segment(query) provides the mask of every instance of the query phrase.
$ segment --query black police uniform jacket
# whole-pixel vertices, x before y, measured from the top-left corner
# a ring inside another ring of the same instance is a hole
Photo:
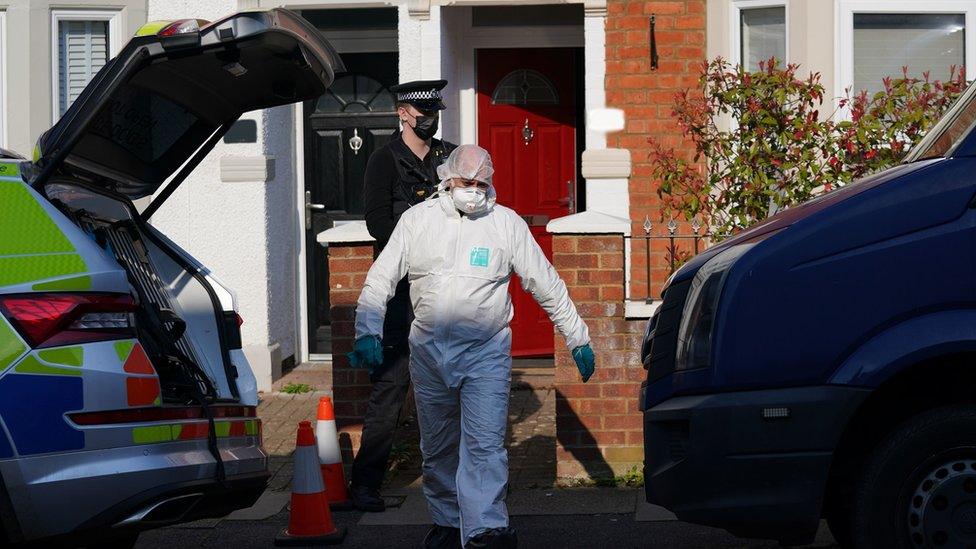
[[[446,141],[432,139],[429,152],[423,160],[419,159],[402,140],[402,134],[397,134],[385,145],[372,153],[368,161],[364,181],[364,205],[365,219],[369,233],[376,241],[375,252],[377,256],[389,239],[401,215],[412,206],[425,200],[435,193],[439,182],[436,170],[456,146]],[[405,277],[398,285],[395,295],[388,304],[384,325],[383,347],[395,352],[386,354],[391,358],[406,351],[412,311],[409,299],[409,286]]]

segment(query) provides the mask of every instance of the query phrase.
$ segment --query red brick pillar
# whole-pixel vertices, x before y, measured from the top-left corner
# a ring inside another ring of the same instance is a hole
[[[629,183],[629,203],[633,234],[642,234],[645,217],[654,223],[653,235],[667,235],[665,228],[668,219],[661,220],[660,207],[657,191],[660,182],[652,177],[649,138],[653,138],[667,146],[673,147],[689,161],[693,161],[694,148],[672,116],[675,93],[696,88],[701,65],[706,57],[706,0],[608,0],[606,31],[606,106],[624,110],[626,122],[625,129],[607,135],[607,148],[626,148],[631,151],[632,171]],[[630,270],[631,278],[631,297],[636,299],[659,298],[661,287],[669,274],[667,239],[658,239],[653,242],[649,258],[641,241],[633,241]],[[649,18],[655,15],[655,38],[659,62],[657,69],[651,67],[649,32]],[[647,261],[651,262],[650,282],[647,275]]]
[[[346,353],[352,350],[355,333],[355,309],[367,272],[373,261],[373,244],[361,242],[329,243],[328,251],[329,271],[329,290],[331,310],[332,354],[333,358],[332,377],[333,398],[341,450],[345,463],[350,463],[353,455],[360,443],[363,420],[371,387],[366,369],[351,369]]]
[[[647,376],[638,359],[644,321],[626,321],[624,314],[624,239],[622,234],[555,234],[553,240],[553,262],[590,331],[591,343],[596,355],[596,372],[587,384],[582,383],[576,366],[560,335],[556,334],[555,381],[556,390],[557,476],[562,481],[574,478],[606,478],[625,472],[643,462],[642,416],[638,410],[638,395],[641,381]]]

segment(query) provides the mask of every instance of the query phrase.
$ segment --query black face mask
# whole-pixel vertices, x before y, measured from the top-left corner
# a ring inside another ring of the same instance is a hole
[[[415,125],[413,128],[414,133],[420,138],[426,141],[431,139],[436,133],[438,129],[439,117],[439,113],[432,116],[415,116]]]

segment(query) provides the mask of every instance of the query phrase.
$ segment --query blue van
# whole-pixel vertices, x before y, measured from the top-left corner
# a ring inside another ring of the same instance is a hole
[[[646,494],[648,501],[670,508],[682,520],[720,527],[740,536],[776,539],[786,543],[810,543],[823,517],[841,545],[861,548],[976,547],[976,130],[976,89],[974,85],[900,165],[783,212],[702,253],[676,272],[664,287],[662,307],[649,322],[641,353],[648,375],[639,403],[644,416]]]

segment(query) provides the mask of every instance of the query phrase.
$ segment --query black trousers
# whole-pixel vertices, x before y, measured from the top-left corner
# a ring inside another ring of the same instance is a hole
[[[398,353],[391,348],[384,348],[384,366],[371,379],[373,385],[364,421],[360,449],[353,461],[352,474],[352,484],[378,489],[381,487],[392,447],[395,431],[410,383],[409,366],[409,352],[402,348]]]

